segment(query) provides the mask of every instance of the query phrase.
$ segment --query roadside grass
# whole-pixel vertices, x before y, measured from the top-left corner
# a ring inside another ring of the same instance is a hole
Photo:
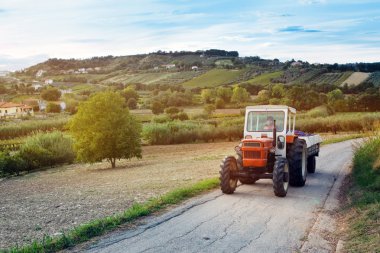
[[[345,136],[338,135],[335,137],[329,138],[323,141],[322,145],[326,145],[341,142],[346,141],[348,140],[361,138],[366,137],[370,134],[368,133],[361,133],[359,134],[355,134],[343,135]]]
[[[89,240],[94,237],[102,235],[117,228],[119,226],[133,221],[138,218],[150,215],[166,207],[177,204],[185,200],[215,188],[219,185],[219,179],[215,178],[203,180],[191,186],[179,188],[174,190],[159,197],[153,198],[142,204],[137,203],[120,214],[95,220],[77,227],[70,231],[64,233],[57,237],[46,236],[42,241],[35,241],[29,245],[19,247],[19,245],[10,249],[6,249],[0,250],[0,252],[8,253],[9,252],[13,253],[46,252],[55,252],[72,247]]]
[[[378,136],[369,140],[363,145],[356,150],[353,161],[353,170],[352,174],[353,178],[352,186],[349,191],[349,195],[351,202],[346,218],[348,223],[348,229],[346,241],[344,247],[347,252],[380,252],[380,166],[380,136]]]

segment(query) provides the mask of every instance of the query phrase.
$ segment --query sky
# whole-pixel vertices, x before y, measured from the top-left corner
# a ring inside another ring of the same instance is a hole
[[[283,61],[294,59],[318,63],[380,62],[380,1],[362,0],[278,0],[254,1],[236,0],[232,1],[194,0],[181,0],[177,1],[161,0],[122,1],[116,0],[0,0],[0,70],[18,70],[51,58],[86,58],[96,56],[141,54],[160,50],[171,51],[216,49],[237,50],[241,56],[259,56],[266,59],[279,59]]]

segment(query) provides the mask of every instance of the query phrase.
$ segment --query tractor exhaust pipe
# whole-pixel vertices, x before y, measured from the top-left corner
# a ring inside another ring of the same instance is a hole
[[[273,135],[273,147],[276,147],[277,134],[276,125],[276,120],[274,120]]]

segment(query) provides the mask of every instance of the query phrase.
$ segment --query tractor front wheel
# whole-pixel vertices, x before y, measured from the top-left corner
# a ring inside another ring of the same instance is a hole
[[[220,184],[222,192],[226,194],[232,194],[235,190],[237,186],[237,183],[238,179],[234,178],[232,175],[233,172],[237,171],[237,163],[236,158],[232,156],[227,156],[222,162],[220,166],[221,167],[220,174]]]
[[[287,159],[283,158],[277,158],[275,162],[273,170],[273,184],[274,194],[279,197],[284,197],[286,196],[289,185],[289,168],[288,164]]]

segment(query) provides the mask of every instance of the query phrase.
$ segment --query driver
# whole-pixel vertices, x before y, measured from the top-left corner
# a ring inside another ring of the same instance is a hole
[[[274,128],[274,118],[272,116],[268,116],[267,119],[267,120],[264,126],[264,130],[273,130]]]

